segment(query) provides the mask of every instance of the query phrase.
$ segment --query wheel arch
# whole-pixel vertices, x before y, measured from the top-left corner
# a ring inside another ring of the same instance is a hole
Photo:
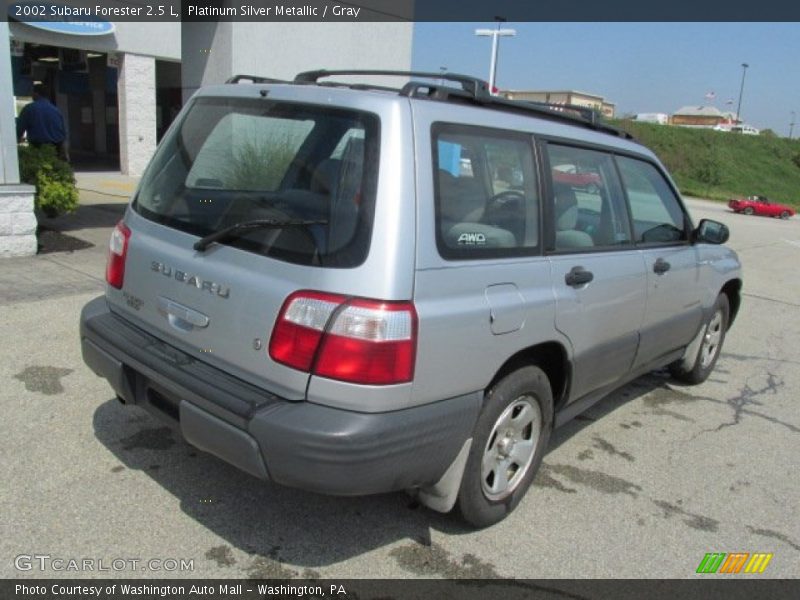
[[[548,378],[551,387],[553,399],[553,410],[554,414],[563,404],[567,396],[571,374],[571,364],[566,349],[560,342],[550,341],[534,345],[519,351],[508,359],[497,371],[485,391],[487,391],[508,374],[524,366],[535,365],[542,369]]]
[[[741,298],[742,280],[737,278],[730,280],[723,285],[720,293],[724,293],[728,298],[730,309],[728,325],[729,330],[738,313],[741,303]]]

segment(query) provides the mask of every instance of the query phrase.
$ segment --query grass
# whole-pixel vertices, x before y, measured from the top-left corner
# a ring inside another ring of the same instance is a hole
[[[701,129],[693,129],[627,121],[613,121],[614,125],[628,131],[638,140],[655,152],[667,167],[683,194],[719,200],[757,194],[800,209],[800,141],[766,135],[752,136]]]

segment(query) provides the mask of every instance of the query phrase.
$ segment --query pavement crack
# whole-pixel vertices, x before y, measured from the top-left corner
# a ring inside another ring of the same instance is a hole
[[[784,382],[771,372],[768,372],[765,385],[757,389],[752,388],[749,383],[746,383],[737,396],[728,399],[724,401],[733,411],[732,420],[728,422],[722,423],[712,430],[703,430],[703,432],[718,432],[728,427],[738,425],[741,421],[743,415],[758,416],[770,422],[783,425],[794,432],[800,432],[800,428],[747,408],[753,406],[763,406],[763,404],[755,399],[767,394],[776,395],[780,387],[784,385]]]
[[[61,261],[57,260],[50,256],[46,256],[41,259],[52,263],[63,269],[66,269],[78,274],[89,278],[98,282],[105,283],[105,281],[102,277],[98,277],[95,273],[91,272],[87,272],[73,267]]]
[[[679,413],[663,408],[668,404],[675,404],[680,405],[692,403],[696,401],[704,401],[726,406],[733,411],[731,420],[723,423],[712,429],[704,429],[690,437],[691,442],[706,433],[714,433],[739,424],[744,416],[758,417],[776,425],[780,425],[795,433],[800,433],[799,427],[753,409],[764,404],[758,400],[767,395],[776,395],[784,385],[784,381],[771,372],[767,372],[767,381],[761,388],[754,388],[747,384],[732,398],[724,399],[688,394],[663,383],[648,393],[642,402],[654,415],[668,415],[681,420],[694,420]]]
[[[725,359],[729,359],[742,362],[761,361],[767,361],[773,363],[780,363],[800,365],[800,361],[765,356],[751,355],[746,355],[726,352],[722,352],[720,358]],[[715,372],[721,372],[719,368],[715,368]]]
[[[743,293],[742,296],[753,298],[770,302],[792,307],[800,307],[800,304],[793,302],[786,301],[759,295],[750,293]]]

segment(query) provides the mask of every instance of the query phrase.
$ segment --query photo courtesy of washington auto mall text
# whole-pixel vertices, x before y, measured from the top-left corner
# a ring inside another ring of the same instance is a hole
[[[345,586],[339,583],[311,584],[306,585],[302,584],[294,585],[282,583],[244,583],[233,581],[224,583],[208,582],[193,584],[179,583],[168,581],[145,583],[139,581],[130,583],[56,583],[44,583],[31,585],[20,583],[14,585],[14,597],[43,597],[73,600],[93,598],[113,599],[130,597],[161,598],[221,597],[238,598],[256,598],[281,597],[304,598],[344,598],[349,596]]]

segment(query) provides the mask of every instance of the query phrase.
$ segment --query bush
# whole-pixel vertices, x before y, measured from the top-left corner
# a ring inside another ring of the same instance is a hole
[[[19,147],[20,178],[22,182],[35,186],[35,206],[39,209],[48,217],[54,217],[60,214],[74,211],[77,207],[79,198],[73,171],[70,165],[65,161],[59,158],[54,147],[50,145],[44,145],[39,147],[27,146]]]

